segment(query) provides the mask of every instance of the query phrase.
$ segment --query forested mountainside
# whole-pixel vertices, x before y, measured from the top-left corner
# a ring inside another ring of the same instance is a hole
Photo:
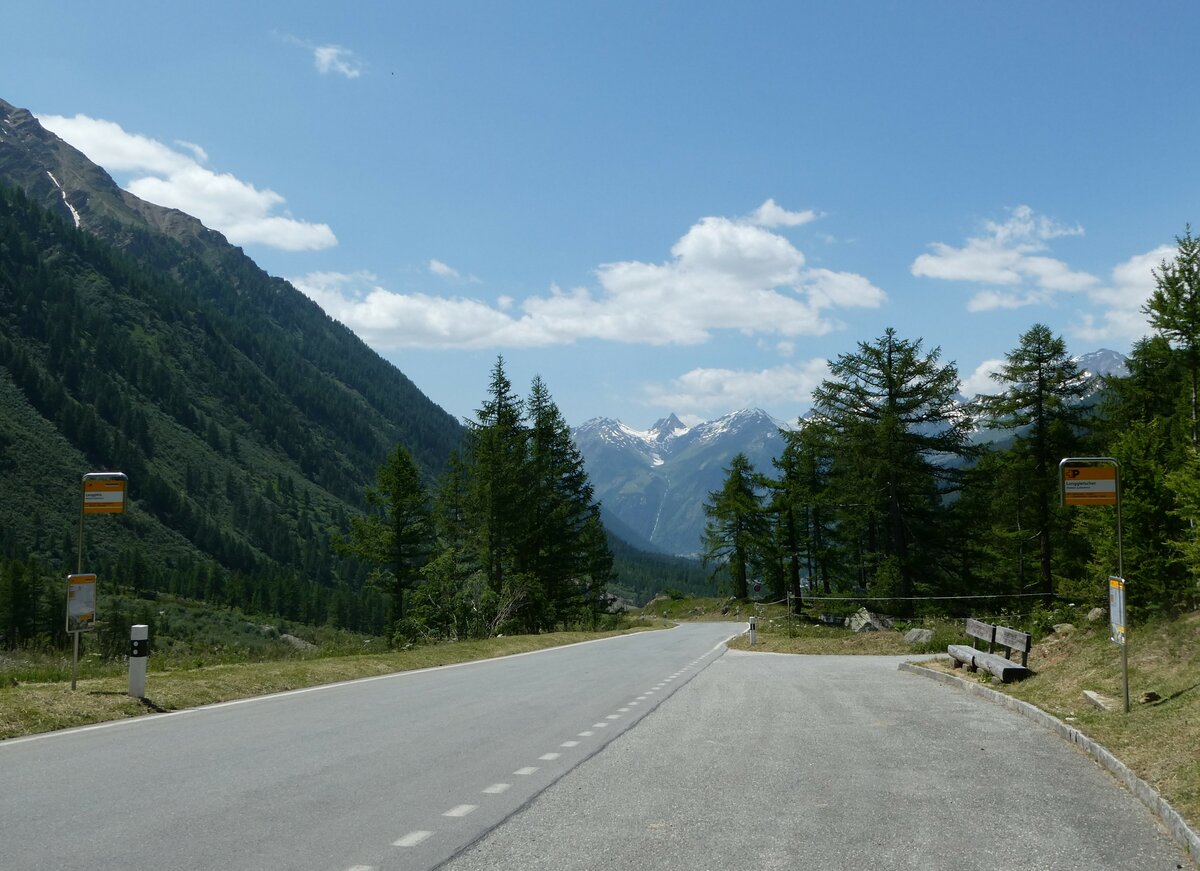
[[[439,474],[464,433],[460,423],[422,394],[405,376],[286,282],[263,273],[243,252],[189,216],[139,201],[73,148],[43,129],[29,113],[0,102],[0,473],[6,497],[0,501],[0,555],[42,561],[56,569],[75,567],[81,475],[90,470],[123,470],[130,478],[131,511],[121,517],[99,517],[87,525],[86,567],[107,570],[121,561],[124,584],[182,593],[323,623],[332,609],[337,623],[371,629],[366,613],[382,609],[360,590],[362,567],[333,553],[329,539],[364,504],[364,493],[389,452],[402,443],[429,479]]]
[[[286,282],[263,273],[245,254],[189,216],[144,202],[119,189],[105,172],[39,125],[32,115],[0,101],[0,488],[0,617],[22,614],[32,621],[22,629],[0,627],[8,643],[61,625],[61,574],[76,567],[81,474],[116,469],[129,475],[129,511],[88,520],[83,566],[118,587],[171,593],[281,617],[381,633],[388,626],[387,596],[365,579],[370,567],[335,550],[332,542],[364,508],[379,470],[399,445],[409,452],[427,486],[438,480],[465,433],[461,424],[422,394],[405,376]],[[637,589],[654,587],[649,568],[634,569]],[[639,552],[623,547],[621,565],[638,566]],[[677,571],[686,587],[692,568]]]

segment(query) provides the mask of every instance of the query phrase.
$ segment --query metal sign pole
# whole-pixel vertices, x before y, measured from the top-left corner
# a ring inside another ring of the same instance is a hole
[[[1120,472],[1118,460],[1109,457],[1062,458],[1060,465],[1060,505],[1113,505],[1116,513],[1117,565],[1120,600],[1120,633],[1114,632],[1113,641],[1121,645],[1121,661],[1125,714],[1130,712],[1128,672],[1128,635],[1124,603],[1124,583]],[[1110,617],[1116,621],[1117,615],[1113,614],[1112,591],[1110,586]]]

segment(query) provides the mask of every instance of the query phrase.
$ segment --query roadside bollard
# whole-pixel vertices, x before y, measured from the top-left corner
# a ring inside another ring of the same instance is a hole
[[[145,699],[145,691],[147,660],[149,647],[148,640],[148,626],[144,624],[138,624],[131,627],[131,635],[129,659],[129,695],[134,698]]]
[[[749,630],[750,646],[756,646],[756,616],[749,616]]]

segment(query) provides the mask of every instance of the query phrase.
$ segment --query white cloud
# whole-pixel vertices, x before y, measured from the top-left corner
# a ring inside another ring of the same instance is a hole
[[[1002,223],[986,222],[984,235],[968,239],[960,249],[940,242],[930,244],[932,252],[918,256],[910,267],[913,276],[1024,288],[1025,294],[1011,294],[1002,298],[998,295],[989,299],[999,305],[976,303],[975,312],[997,307],[1011,307],[1018,299],[1022,305],[1049,298],[1034,299],[1028,295],[1032,289],[1044,293],[1086,291],[1100,284],[1099,279],[1085,272],[1073,272],[1063,262],[1044,255],[1049,240],[1060,237],[1083,235],[1082,227],[1066,227],[1047,217],[1037,215],[1027,206],[1022,205],[1012,210],[1009,220]]]
[[[441,261],[432,258],[429,262],[429,271],[433,274],[442,277],[456,279],[462,278],[458,271]]]
[[[358,78],[362,74],[363,65],[352,50],[338,45],[329,44],[312,47],[315,66],[319,73],[324,74],[336,73],[350,79]]]
[[[960,390],[966,397],[972,397],[978,394],[994,394],[1000,391],[1000,385],[991,377],[991,373],[998,371],[1007,362],[1003,359],[988,359],[979,365],[972,374],[962,379]]]
[[[840,325],[830,312],[838,309],[879,307],[887,296],[863,276],[806,267],[803,253],[781,236],[741,220],[707,216],[696,223],[671,249],[671,258],[661,263],[630,261],[602,264],[596,271],[598,287],[565,290],[553,285],[546,295],[527,297],[517,305],[501,302],[492,306],[481,300],[392,293],[378,286],[371,289],[375,308],[343,306],[356,320],[338,317],[358,332],[369,331],[388,347],[528,347],[567,344],[586,339],[656,345],[698,344],[710,339],[714,331],[728,329],[783,338],[827,333]],[[394,297],[387,307],[404,310],[409,320],[390,332],[365,316],[383,306],[387,297]],[[293,281],[303,289],[307,278]],[[444,327],[453,319],[454,329]]]
[[[473,275],[464,275],[454,268],[443,262],[432,258],[427,265],[430,273],[441,278],[457,282],[480,283],[480,279]]]
[[[1112,269],[1110,282],[1089,292],[1089,298],[1101,308],[1099,315],[1085,314],[1067,329],[1069,335],[1088,342],[1135,341],[1151,332],[1147,317],[1141,309],[1156,286],[1153,271],[1165,261],[1171,261],[1178,253],[1174,245],[1162,245],[1148,252],[1133,256]]]
[[[986,290],[973,295],[966,306],[969,312],[982,312],[1000,309],[1014,309],[1047,302],[1046,295],[1032,292],[1016,293],[991,290]]]
[[[647,405],[687,410],[689,414],[747,406],[770,406],[808,404],[813,390],[829,373],[827,359],[814,358],[804,363],[760,370],[694,369],[674,379],[668,385],[652,385],[646,388],[645,401]]]
[[[747,218],[747,222],[753,225],[763,227],[796,226],[811,222],[818,217],[816,212],[812,210],[807,210],[800,212],[792,212],[785,209],[776,204],[773,198],[769,198],[753,213]]]
[[[207,226],[221,232],[234,244],[260,244],[291,251],[322,249],[338,243],[329,225],[312,223],[273,213],[285,204],[284,197],[269,189],[260,189],[227,173],[221,175],[201,165],[208,157],[203,148],[193,143],[176,143],[191,154],[182,153],[158,141],[139,134],[128,133],[117,123],[80,115],[69,117],[50,115],[38,117],[43,126],[61,137],[111,173],[127,175],[124,188],[145,200],[194,215]]]

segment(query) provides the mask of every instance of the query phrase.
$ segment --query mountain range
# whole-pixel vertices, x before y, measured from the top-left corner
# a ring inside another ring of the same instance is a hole
[[[689,428],[673,413],[643,432],[611,418],[591,418],[572,432],[603,510],[606,524],[626,540],[646,549],[693,557],[701,552],[705,519],[702,507],[711,492],[720,488],[731,459],[738,453],[745,454],[757,472],[774,475],[773,461],[780,456],[785,442],[779,431],[790,427],[762,411],[745,409]],[[1073,358],[1079,369],[1092,378],[1127,375],[1126,356],[1114,351],[1102,349]],[[988,442],[1011,436],[979,429],[975,440]]]
[[[606,525],[637,546],[677,555],[697,555],[702,550],[701,537],[705,522],[703,506],[710,492],[721,487],[730,458],[743,452],[758,471],[773,473],[772,462],[784,449],[780,430],[784,425],[759,409],[739,411],[689,428],[672,413],[644,432],[609,418],[594,418],[572,431],[597,497],[601,500]]]

